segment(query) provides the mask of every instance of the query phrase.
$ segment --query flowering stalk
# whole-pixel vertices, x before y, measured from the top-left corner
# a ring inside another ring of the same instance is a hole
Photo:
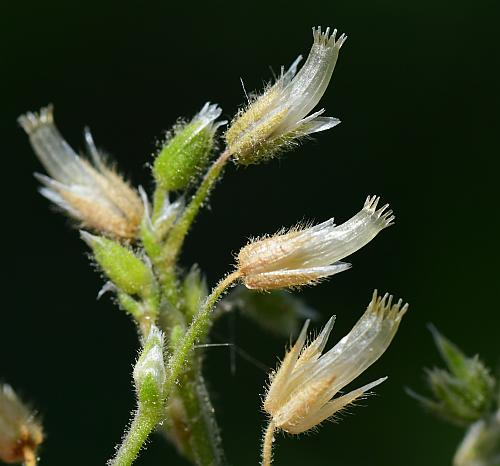
[[[21,116],[19,121],[28,134],[34,150],[50,177],[38,175],[43,185],[41,192],[94,235],[83,231],[82,237],[92,249],[93,258],[108,280],[100,294],[107,290],[114,292],[121,307],[134,318],[142,335],[142,349],[133,373],[137,397],[137,410],[110,466],[130,466],[152,430],[169,416],[163,428],[185,456],[198,466],[219,466],[223,460],[218,429],[202,375],[202,359],[193,351],[196,343],[206,338],[215,317],[213,311],[220,297],[240,279],[247,289],[265,291],[314,284],[351,266],[340,261],[367,244],[381,231],[393,223],[394,217],[387,207],[378,208],[379,197],[368,197],[361,211],[337,227],[331,219],[316,226],[300,226],[252,242],[239,251],[236,270],[220,281],[208,296],[202,276],[194,269],[185,276],[180,270],[178,259],[188,231],[230,158],[240,165],[259,163],[293,146],[302,137],[337,126],[339,119],[323,116],[324,109],[314,111],[330,82],[345,36],[315,28],[313,32],[314,41],[304,66],[298,71],[300,58],[258,97],[252,98],[247,107],[238,113],[225,135],[226,148],[210,166],[186,206],[184,200],[206,169],[216,145],[216,130],[223,122],[217,120],[223,110],[208,102],[192,120],[175,126],[151,165],[156,188],[150,200],[142,188],[135,189],[105,163],[89,132],[85,133],[89,158],[80,157],[61,136],[54,124],[51,108]],[[262,461],[265,466],[271,464],[274,433],[278,430],[296,434],[308,431],[386,379],[380,379],[341,396],[336,395],[382,354],[394,336],[406,307],[386,296],[380,298],[375,294],[367,311],[349,334],[330,351],[322,353],[333,325],[333,317],[313,343],[306,344],[307,324],[277,371],[272,374],[263,406],[270,419],[263,441]],[[29,463],[28,453],[36,451],[34,444],[23,453],[25,462]],[[170,357],[164,361],[164,334]],[[260,318],[270,322],[271,318],[264,311]],[[0,441],[0,459],[6,457]],[[169,202],[173,192],[178,198]]]
[[[211,166],[190,202],[176,223],[172,228],[164,245],[161,258],[165,263],[165,269],[168,270],[172,268],[179,253],[185,238],[196,216],[218,178],[222,170],[232,154],[226,149]]]
[[[223,293],[240,278],[239,272],[233,272],[219,282],[205,301],[198,312],[194,317],[187,331],[169,360],[169,374],[165,389],[167,396],[181,373],[186,362],[189,358],[189,355],[197,341],[205,337],[210,327],[210,315],[215,305]]]

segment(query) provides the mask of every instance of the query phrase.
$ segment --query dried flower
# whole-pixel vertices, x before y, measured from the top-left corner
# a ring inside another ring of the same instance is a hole
[[[350,332],[325,354],[321,354],[326,344],[334,323],[334,316],[330,319],[318,337],[306,346],[308,322],[307,320],[295,344],[286,355],[278,370],[271,374],[271,379],[264,403],[264,409],[270,416],[275,427],[293,434],[298,434],[311,429],[341,410],[387,378],[382,378],[337,398],[333,397],[377,360],[385,351],[394,337],[403,316],[408,308],[408,304],[403,305],[400,299],[397,304],[392,305],[392,296],[386,294],[381,299],[375,291],[366,311]]]
[[[28,113],[19,117],[18,121],[28,135],[34,151],[51,178],[40,174],[35,175],[45,185],[39,191],[72,217],[78,220],[82,226],[123,240],[131,240],[135,238],[143,213],[143,205],[136,191],[118,174],[104,163],[102,156],[94,145],[90,132],[86,130],[85,136],[92,163],[78,155],[63,138],[54,123],[52,106],[41,109],[39,113]]]
[[[321,279],[348,269],[350,264],[338,262],[364,246],[376,236],[379,232],[393,223],[394,217],[391,210],[387,210],[388,204],[377,210],[379,197],[369,195],[362,210],[346,222],[338,226],[333,223],[333,218],[315,226],[303,228],[297,227],[270,237],[256,240],[241,249],[237,257],[239,271],[246,287],[257,289],[270,289],[290,287],[311,284]]]
[[[22,403],[10,386],[5,384],[0,386],[0,460],[7,463],[23,463],[27,466],[34,466],[36,463],[36,450],[43,440],[43,432],[42,427],[36,417],[30,409]]]
[[[271,157],[288,146],[296,139],[317,132],[331,128],[339,123],[339,119],[322,116],[324,108],[308,116],[306,115],[318,104],[329,83],[338,58],[339,51],[346,39],[344,33],[336,40],[337,29],[330,36],[330,27],[323,34],[319,26],[313,29],[314,42],[304,66],[296,73],[298,64],[302,57],[298,57],[286,73],[282,71],[280,78],[260,96],[251,101],[246,109],[238,114],[226,134],[227,147],[238,163],[245,164],[258,163]]]

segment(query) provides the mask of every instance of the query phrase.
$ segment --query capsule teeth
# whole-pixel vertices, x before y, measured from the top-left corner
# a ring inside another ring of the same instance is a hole
[[[372,195],[374,196],[368,196],[366,200],[364,205],[364,209],[365,209],[371,213],[374,213],[378,204],[380,197],[378,196]]]
[[[53,106],[54,105],[50,104],[46,107],[41,108],[39,112],[28,112],[25,114],[20,116],[17,120],[19,124],[24,130],[28,135],[30,134],[40,127],[49,124],[53,124]]]
[[[330,47],[334,46],[340,48],[344,42],[346,38],[345,34],[343,34],[337,39],[337,29],[334,29],[330,34],[331,28],[327,27],[323,33],[321,26],[313,27],[313,35],[315,43],[326,47],[326,46]]]
[[[392,320],[399,322],[410,306],[406,303],[403,307],[403,300],[399,299],[396,303],[393,303],[394,299],[394,296],[386,292],[382,297],[378,295],[377,290],[374,290],[370,304],[371,309],[378,318]]]
[[[378,218],[380,218],[386,209],[388,209],[389,205],[390,204],[386,204],[383,206],[375,212]],[[392,212],[391,210],[390,212]]]
[[[343,33],[338,39],[335,44],[338,48],[339,49],[341,48],[347,39],[347,35],[346,35]]]

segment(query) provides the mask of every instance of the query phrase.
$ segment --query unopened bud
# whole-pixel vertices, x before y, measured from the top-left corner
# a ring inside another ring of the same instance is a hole
[[[204,169],[214,145],[214,134],[218,127],[225,122],[214,122],[221,115],[221,109],[216,105],[211,105],[207,103],[191,122],[176,129],[173,137],[168,140],[161,150],[154,163],[153,171],[157,184],[164,190],[179,190],[188,187],[192,182]]]
[[[154,325],[152,325],[140,356],[134,368],[133,375],[139,399],[139,403],[156,403],[162,399],[166,377],[166,372],[163,353],[164,341],[163,333]]]
[[[130,295],[136,295],[145,296],[149,291],[152,284],[152,275],[148,266],[128,248],[115,241],[102,237],[92,235],[83,231],[81,233],[82,238],[92,249],[96,261],[110,280],[121,290]]]

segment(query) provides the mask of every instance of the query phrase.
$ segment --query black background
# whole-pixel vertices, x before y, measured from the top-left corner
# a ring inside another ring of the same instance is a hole
[[[301,297],[320,311],[324,320],[334,312],[338,317],[333,339],[341,338],[359,317],[375,288],[390,291],[411,303],[411,309],[387,354],[355,382],[357,386],[388,374],[390,379],[339,424],[326,424],[317,435],[278,438],[276,465],[448,465],[463,432],[427,416],[404,392],[405,385],[423,390],[423,367],[440,363],[425,324],[431,321],[470,354],[479,353],[492,367],[498,363],[500,315],[498,303],[498,131],[498,2],[435,1],[235,2],[5,2],[1,16],[1,133],[3,202],[3,299],[0,332],[0,378],[13,385],[40,409],[47,433],[41,465],[102,465],[111,455],[134,406],[130,372],[138,346],[134,325],[106,299],[94,300],[103,280],[90,269],[85,246],[63,216],[50,213],[48,203],[37,194],[32,172],[41,169],[15,119],[20,113],[54,102],[57,124],[74,147],[83,148],[82,127],[88,123],[98,144],[110,151],[133,182],[151,188],[148,165],[163,132],[181,116],[191,117],[208,100],[221,104],[228,119],[245,100],[239,78],[243,78],[248,90],[259,89],[282,64],[290,64],[299,53],[306,54],[312,41],[310,28],[318,24],[334,26],[349,35],[322,106],[343,123],[275,162],[246,169],[230,167],[196,224],[181,260],[186,266],[197,261],[212,284],[231,268],[233,256],[249,236],[272,232],[303,219],[320,221],[334,215],[339,223],[358,211],[367,194],[378,194],[390,202],[398,217],[395,225],[349,259],[354,268],[317,287],[301,291]],[[226,348],[209,349],[206,370],[231,465],[257,465],[263,416],[259,407],[266,374],[240,358],[232,375]],[[272,337],[238,315],[233,322],[219,322],[215,341],[235,340],[237,345],[267,366],[273,367],[287,340]],[[184,464],[161,438],[154,436],[139,465]]]

